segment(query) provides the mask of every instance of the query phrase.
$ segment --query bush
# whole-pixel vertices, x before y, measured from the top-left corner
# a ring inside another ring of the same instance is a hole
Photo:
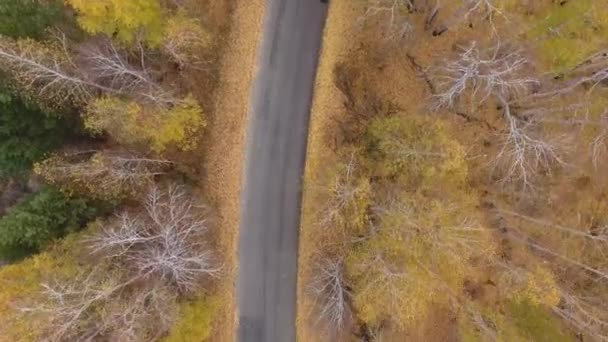
[[[567,71],[580,63],[586,58],[603,47],[608,34],[608,6],[605,1],[585,0],[564,2],[555,2],[549,6],[547,11],[543,11],[532,17],[538,22],[531,32],[531,39],[541,38],[539,49],[541,60],[550,70],[558,73]],[[557,30],[561,34],[554,34]]]
[[[152,150],[159,153],[171,146],[176,146],[183,150],[190,150],[196,146],[196,133],[205,126],[204,116],[201,108],[192,96],[188,96],[167,110],[143,105],[136,102],[113,97],[106,97],[97,99],[90,104],[85,115],[85,126],[94,133],[107,132],[120,143],[129,145],[138,144],[149,145]]]
[[[540,342],[565,342],[574,341],[573,338],[563,333],[562,328],[562,324],[559,319],[551,314],[549,310],[545,307],[524,299],[525,300],[516,300],[511,302],[508,309],[508,316],[513,320],[515,325],[518,329],[518,332],[523,335],[531,341]]]
[[[61,1],[19,0],[2,0],[0,3],[0,34],[16,38],[28,37],[36,39],[42,36],[46,28],[63,19],[63,7]]]
[[[0,176],[16,176],[30,169],[33,163],[42,159],[46,153],[60,146],[65,139],[70,135],[67,121],[57,116],[45,114],[37,107],[6,91],[2,91],[0,87]]]
[[[180,306],[180,317],[173,327],[169,335],[162,342],[176,342],[205,341],[210,337],[213,319],[219,307],[220,302],[218,298],[206,296],[201,296],[193,301],[183,302]]]
[[[365,138],[366,144],[366,155],[370,160],[369,165],[377,176],[388,178],[398,178],[401,184],[412,189],[427,189],[432,187],[444,191],[446,186],[452,189],[461,187],[465,184],[467,176],[467,167],[464,150],[455,140],[450,138],[445,125],[436,120],[415,116],[402,117],[394,116],[393,117],[374,119],[368,127]]]
[[[54,188],[46,188],[12,208],[0,221],[0,258],[9,259],[15,259],[40,250],[52,240],[77,230],[82,227],[84,223],[98,215],[102,211],[101,207],[85,199],[79,198],[70,198]]]

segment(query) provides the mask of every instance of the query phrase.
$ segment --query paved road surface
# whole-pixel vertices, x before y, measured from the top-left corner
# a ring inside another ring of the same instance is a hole
[[[301,187],[306,148],[308,125],[314,80],[327,6],[319,0],[267,0],[266,14],[262,45],[258,55],[258,72],[252,95],[244,184],[241,200],[241,216],[239,250],[239,270],[237,284],[239,319],[238,340],[242,342],[286,342],[295,341],[295,327],[298,237],[301,197]]]

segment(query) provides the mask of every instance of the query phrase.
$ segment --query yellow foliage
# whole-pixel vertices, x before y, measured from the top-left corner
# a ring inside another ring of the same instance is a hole
[[[551,271],[539,264],[530,266],[530,270],[518,269],[511,271],[505,271],[500,277],[501,288],[507,292],[507,296],[516,300],[526,300],[535,305],[542,305],[550,307],[555,306],[559,303],[561,297],[559,287],[554,276]]]
[[[374,173],[384,177],[390,177],[395,176],[400,178],[400,183],[415,189],[423,189],[438,188],[445,192],[446,186],[450,189],[457,189],[465,184],[468,171],[464,150],[460,144],[450,138],[445,125],[437,120],[412,115],[407,117],[395,116],[373,120],[367,130],[366,140],[368,147],[368,151]]]
[[[603,47],[608,35],[608,3],[604,1],[588,0],[578,0],[560,3],[556,2],[546,6],[546,10],[541,11],[533,17],[533,29],[530,34],[535,39],[540,39],[539,51],[543,62],[549,67],[551,71],[562,72],[569,70]]]
[[[18,309],[20,305],[26,305],[41,300],[41,282],[46,281],[50,278],[67,278],[75,275],[78,271],[78,260],[76,256],[78,248],[77,244],[79,239],[79,235],[70,235],[44,252],[26,259],[18,263],[5,266],[0,269],[0,341],[38,341],[45,328],[46,317],[25,317]]]
[[[78,21],[82,28],[89,33],[94,34],[102,33],[111,36],[115,36],[121,41],[125,43],[131,43],[140,35],[144,38],[146,42],[152,46],[157,46],[162,42],[165,22],[162,8],[159,0],[65,0],[78,12]]]
[[[95,133],[106,131],[118,141],[124,144],[148,144],[152,150],[159,153],[164,151],[169,146],[174,145],[183,150],[188,150],[196,147],[196,133],[205,126],[204,118],[201,107],[193,97],[190,95],[168,110],[143,106],[135,102],[129,101],[114,97],[106,97],[97,99],[90,104],[84,116],[86,128]]]
[[[221,303],[217,297],[201,296],[193,301],[182,302],[180,305],[179,319],[174,325],[169,334],[166,338],[161,341],[165,342],[179,342],[204,341],[209,338],[212,330],[212,323]]]
[[[198,20],[190,18],[183,14],[179,14],[172,17],[168,20],[164,41],[164,48],[177,62],[183,65],[190,65],[202,62],[201,57],[202,50],[210,47],[212,40],[211,35],[203,28]]]
[[[527,283],[521,294],[521,296],[529,300],[532,304],[536,305],[557,306],[560,300],[560,292],[552,273],[546,269],[539,266],[538,265],[532,276],[528,277]]]
[[[374,217],[365,224],[373,226],[366,239],[347,251],[346,262],[348,281],[352,288],[354,305],[360,319],[369,325],[376,326],[389,319],[399,327],[404,328],[424,319],[432,305],[449,306],[453,299],[459,298],[465,278],[477,276],[477,271],[470,260],[489,258],[493,252],[493,243],[489,232],[478,224],[477,198],[467,184],[468,170],[463,149],[455,140],[450,138],[443,125],[438,121],[413,116],[375,119],[368,128],[366,154],[362,157],[369,173],[375,176],[367,211],[373,211]],[[349,221],[352,215],[343,217]]]

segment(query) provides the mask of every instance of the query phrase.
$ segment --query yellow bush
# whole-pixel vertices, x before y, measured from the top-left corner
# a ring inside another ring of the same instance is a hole
[[[533,17],[533,28],[530,34],[534,39],[540,39],[539,51],[545,65],[555,72],[563,72],[572,68],[603,47],[608,34],[608,5],[605,1],[587,0],[578,0],[561,3],[555,2],[546,6],[546,10],[541,11]]]
[[[106,131],[118,141],[124,144],[148,144],[153,151],[160,153],[170,146],[174,145],[183,150],[189,150],[196,146],[196,133],[205,126],[204,118],[201,107],[191,95],[180,101],[172,108],[165,110],[154,107],[143,106],[138,103],[114,97],[106,97],[97,99],[90,104],[84,116],[86,127],[94,133]]]
[[[180,304],[179,318],[171,330],[169,335],[162,342],[181,342],[204,341],[208,339],[211,333],[213,320],[220,306],[219,298],[211,296],[201,296],[193,301],[184,302]]]
[[[164,39],[164,48],[175,61],[182,65],[195,65],[202,63],[201,56],[202,50],[210,47],[212,40],[211,35],[203,28],[198,20],[190,18],[183,14],[179,14],[171,17],[168,21]]]
[[[445,190],[446,186],[451,189],[456,189],[465,184],[468,170],[463,147],[448,136],[446,126],[439,121],[427,118],[412,115],[407,117],[395,116],[373,120],[367,129],[366,140],[368,156],[374,173],[383,177],[398,177],[402,185],[417,189],[439,188]]]

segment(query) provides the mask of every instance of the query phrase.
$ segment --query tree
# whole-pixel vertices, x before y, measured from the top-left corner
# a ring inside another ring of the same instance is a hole
[[[69,128],[70,124],[66,119],[53,114],[45,114],[36,106],[5,90],[0,90],[0,175],[5,177],[22,175],[28,171],[32,165],[54,149],[60,146],[72,133]]]
[[[75,8],[78,14],[78,21],[81,27],[90,34],[97,34],[101,33],[111,36],[115,36],[120,41],[124,43],[129,44],[140,38],[153,47],[161,44],[164,30],[165,20],[163,11],[159,0],[103,0],[99,1],[77,0],[67,0],[68,4]]]
[[[366,145],[366,152],[363,164],[368,166],[373,176],[379,176],[385,178],[396,178],[400,186],[412,191],[417,191],[437,189],[443,186],[443,190],[448,189],[462,189],[466,184],[468,169],[463,148],[450,137],[447,131],[447,127],[440,121],[412,115],[408,117],[397,117],[379,118],[371,121],[368,126],[364,140]]]
[[[9,210],[7,214],[0,219],[0,257],[7,259],[14,259],[42,249],[52,240],[79,229],[88,221],[95,217],[101,212],[101,208],[96,207],[94,203],[81,198],[71,198],[66,196],[58,190],[51,188],[47,188],[39,193],[33,195]]]
[[[64,19],[63,12],[63,7],[60,1],[52,0],[48,1],[32,0],[4,0],[0,5],[0,34],[16,38],[20,38],[27,37],[37,39],[41,38],[47,28]]]
[[[141,157],[128,153],[92,150],[86,151],[57,154],[35,165],[34,171],[43,177],[49,182],[71,193],[83,193],[90,197],[109,200],[118,199],[128,196],[137,196],[154,182],[155,177],[162,175],[174,164],[170,161]]]
[[[411,115],[403,117],[392,116],[373,119],[368,125],[361,148],[352,153],[349,163],[338,169],[336,192],[332,191],[327,207],[320,210],[321,217],[329,217],[332,224],[359,228],[347,230],[340,235],[341,243],[332,244],[331,260],[344,260],[322,264],[313,280],[315,299],[320,305],[319,315],[336,327],[345,322],[350,304],[358,318],[369,327],[379,327],[389,322],[398,327],[403,328],[424,318],[432,306],[458,304],[462,299],[460,292],[465,279],[475,276],[478,272],[471,259],[485,260],[492,255],[493,246],[489,232],[477,223],[476,197],[468,187],[468,170],[463,149],[448,133],[445,126],[437,120]]]
[[[201,54],[204,49],[210,47],[211,41],[210,35],[201,25],[196,19],[189,18],[184,15],[178,15],[171,18],[168,22],[163,45],[164,51],[176,62],[183,68],[188,66],[195,67],[201,67],[204,62],[201,58]]]
[[[201,277],[216,276],[220,270],[213,252],[204,242],[203,238],[208,228],[208,223],[199,206],[186,193],[182,188],[173,186],[163,190],[153,187],[148,193],[145,204],[145,212],[140,215],[134,216],[126,212],[90,240],[93,251],[125,262],[135,275],[142,278],[153,277],[176,288],[182,293],[193,292],[200,284]]]
[[[92,102],[88,107],[84,117],[86,127],[95,133],[107,132],[120,142],[124,144],[142,144],[148,146],[155,152],[162,152],[170,145],[175,145],[184,150],[188,150],[194,148],[196,144],[196,133],[205,126],[202,110],[197,102],[191,95],[177,102],[174,107],[167,109],[142,105],[138,103],[115,97],[100,98]]]
[[[60,44],[54,43],[40,43],[29,39],[13,40],[0,36],[0,67],[4,72],[13,77],[26,93],[35,96],[37,100],[51,108],[63,107],[66,103],[80,105],[87,102],[93,96],[94,89],[110,91],[110,89],[92,83],[80,75],[67,47],[67,42],[62,38]]]
[[[350,293],[349,286],[345,283],[344,264],[342,260],[325,259],[317,265],[315,275],[310,287],[317,301],[317,305],[319,312],[317,322],[322,322],[326,324],[330,331],[341,331],[351,318],[350,297]]]
[[[18,341],[25,340],[30,341],[41,340],[45,334],[49,317],[33,317],[25,315],[19,310],[19,306],[26,306],[36,302],[45,300],[40,290],[40,284],[52,277],[56,279],[69,279],[77,275],[79,268],[83,267],[80,243],[81,236],[77,233],[68,236],[50,245],[48,249],[38,254],[29,257],[21,261],[0,267],[0,283],[1,287],[0,296],[0,340],[7,341]]]
[[[118,271],[110,272],[97,269],[77,276],[72,279],[42,284],[45,302],[37,306],[21,308],[24,312],[38,315],[43,314],[50,318],[47,337],[49,341],[80,340],[89,340],[105,336],[117,341],[147,341],[157,338],[170,327],[174,315],[175,295],[167,287],[157,283],[148,283],[135,290],[128,287],[141,278],[125,278],[125,273]]]
[[[505,132],[500,134],[503,145],[492,164],[499,173],[503,184],[518,184],[524,192],[534,189],[534,177],[541,172],[550,172],[553,167],[565,165],[560,147],[543,134],[543,114],[546,110],[528,110],[526,115],[519,115],[514,104],[520,98],[525,98],[541,83],[533,77],[525,75],[529,62],[518,50],[499,45],[487,50],[479,50],[474,42],[467,48],[461,50],[456,58],[447,62],[433,72],[437,93],[433,95],[436,99],[436,108],[455,108],[462,99],[468,99],[472,109],[489,100],[494,101],[500,106],[506,126]]]
[[[42,315],[50,319],[48,334],[50,341],[97,339],[104,336],[113,340],[144,341],[156,340],[166,333],[174,322],[176,298],[183,294],[191,294],[200,287],[203,279],[217,276],[221,269],[211,248],[206,245],[203,237],[207,230],[208,224],[202,208],[180,187],[171,186],[163,190],[151,188],[146,199],[144,211],[137,213],[125,211],[119,216],[99,224],[89,237],[84,240],[90,247],[92,255],[101,258],[96,260],[96,266],[85,270],[70,280],[60,279],[43,283],[43,301],[21,309],[34,316]]]
[[[205,126],[202,109],[192,95],[181,98],[159,86],[143,62],[145,56],[141,55],[141,65],[137,67],[130,64],[125,53],[106,40],[102,40],[98,43],[82,47],[77,59],[86,66],[79,66],[71,56],[66,40],[61,38],[62,48],[56,44],[47,45],[28,40],[17,40],[0,39],[0,61],[6,62],[0,65],[7,73],[11,74],[26,91],[36,95],[51,106],[71,104],[79,106],[88,105],[84,115],[85,125],[95,133],[108,132],[118,141],[125,144],[148,144],[156,152],[162,152],[171,144],[185,150],[195,147],[198,131]],[[95,95],[100,93],[106,95],[94,99]]]

